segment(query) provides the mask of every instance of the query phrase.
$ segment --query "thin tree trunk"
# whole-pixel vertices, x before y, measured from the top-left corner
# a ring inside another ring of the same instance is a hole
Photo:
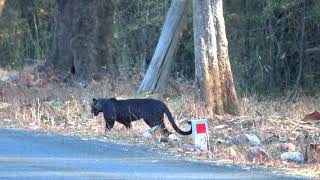
[[[303,15],[301,21],[301,33],[299,46],[299,70],[297,78],[294,86],[292,91],[291,92],[287,97],[286,99],[287,103],[289,101],[295,100],[295,99],[297,96],[301,81],[302,77],[303,69],[304,60],[303,62],[304,56],[304,47],[305,29],[305,23],[306,5],[306,0],[304,0],[303,3]]]
[[[177,48],[178,41],[181,35],[183,27],[183,20],[184,16],[189,0],[173,0],[167,14],[165,22],[157,45],[149,67],[141,84],[138,91],[139,93],[143,93],[147,92],[152,93],[161,93],[164,91],[168,77],[170,71],[173,58]]]
[[[228,53],[228,43],[225,31],[225,24],[223,16],[223,5],[222,0],[210,0],[206,1],[198,0],[193,0],[193,16],[195,55],[195,78],[198,92],[197,93],[197,99],[198,99],[205,103],[208,109],[217,114],[222,114],[226,113],[236,115],[242,114],[242,112],[238,102],[233,80]]]
[[[5,0],[0,0],[0,18],[1,16],[4,8],[5,2]]]

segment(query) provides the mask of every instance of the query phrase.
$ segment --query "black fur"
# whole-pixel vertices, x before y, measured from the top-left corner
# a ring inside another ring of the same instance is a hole
[[[153,99],[136,99],[118,100],[114,98],[108,99],[97,99],[93,98],[93,101],[91,105],[91,112],[96,116],[101,112],[103,112],[104,117],[106,124],[106,128],[111,129],[116,121],[123,124],[126,128],[131,128],[131,122],[136,120],[143,119],[149,127],[159,126],[161,130],[162,134],[169,135],[170,133],[166,128],[164,124],[164,113],[167,116],[174,130],[180,134],[185,135],[189,135],[192,133],[192,129],[186,132],[179,129],[174,120],[168,108],[162,101]]]

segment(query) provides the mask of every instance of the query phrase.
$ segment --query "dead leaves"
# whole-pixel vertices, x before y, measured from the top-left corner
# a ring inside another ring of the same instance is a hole
[[[272,160],[272,157],[271,156],[266,150],[259,146],[257,146],[249,148],[248,152],[247,153],[247,159],[251,161],[255,160],[256,161],[263,162]]]
[[[304,103],[311,102],[307,99],[296,104],[286,104],[281,102],[267,101],[259,101],[255,98],[249,97],[242,102],[246,110],[246,116],[236,117],[228,115],[222,116],[212,115],[202,110],[201,105],[197,106],[190,95],[193,91],[192,86],[181,86],[181,96],[172,96],[167,103],[178,121],[204,117],[209,118],[210,151],[206,152],[195,149],[190,137],[172,136],[167,143],[159,142],[160,135],[143,134],[145,127],[139,124],[134,124],[133,129],[129,131],[116,124],[112,131],[105,133],[103,116],[94,117],[90,114],[89,103],[93,95],[104,97],[119,95],[126,97],[133,95],[138,83],[125,81],[109,76],[101,76],[103,83],[94,81],[81,84],[68,84],[59,82],[55,75],[45,76],[33,72],[28,69],[14,76],[2,78],[7,82],[0,82],[0,120],[0,126],[7,127],[9,123],[13,127],[19,127],[46,130],[87,137],[93,137],[144,146],[179,157],[202,160],[221,160],[227,162],[250,164],[254,163],[282,167],[294,166],[301,168],[301,164],[287,162],[292,160],[286,156],[290,153],[300,153],[296,162],[302,162],[301,154],[309,165],[319,164],[320,118],[320,113],[316,111],[306,115],[301,121],[301,115],[305,114],[308,110],[316,108],[316,104]]]
[[[305,115],[306,116],[302,119],[303,121],[312,122],[313,121],[320,122],[320,113],[316,111],[313,111],[315,112]]]
[[[279,151],[284,152],[292,152],[296,150],[296,146],[292,143],[283,143],[279,144]]]
[[[320,163],[320,144],[315,144],[311,143],[310,145],[306,147],[305,152],[305,157],[308,162],[316,163]]]
[[[302,166],[301,162],[307,167],[315,167],[319,161],[319,156],[313,148],[318,146],[314,144],[319,144],[320,138],[320,134],[319,117],[320,113],[316,112],[309,114],[301,121],[299,112],[306,112],[311,106],[299,103],[299,104],[286,105],[276,102],[260,102],[252,106],[253,110],[247,109],[253,115],[240,117],[227,117],[217,116],[211,122],[210,137],[217,140],[211,140],[211,144],[213,153],[217,159],[227,159],[233,162],[249,163],[261,164],[282,167],[292,167],[297,168]],[[306,145],[309,147],[307,155],[304,153]],[[309,146],[310,142],[318,142],[313,143]],[[247,103],[251,103],[248,99]]]
[[[310,144],[310,148],[316,152],[320,153],[320,144]]]

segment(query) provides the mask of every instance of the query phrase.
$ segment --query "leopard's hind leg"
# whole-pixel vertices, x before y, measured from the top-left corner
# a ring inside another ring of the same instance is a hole
[[[160,124],[160,126],[161,134],[166,137],[167,137],[171,134],[170,131],[169,132],[167,128],[166,128],[164,123]]]

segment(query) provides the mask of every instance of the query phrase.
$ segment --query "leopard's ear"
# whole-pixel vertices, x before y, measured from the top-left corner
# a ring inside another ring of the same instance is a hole
[[[97,99],[95,98],[92,99],[92,100],[95,105],[97,103]]]

